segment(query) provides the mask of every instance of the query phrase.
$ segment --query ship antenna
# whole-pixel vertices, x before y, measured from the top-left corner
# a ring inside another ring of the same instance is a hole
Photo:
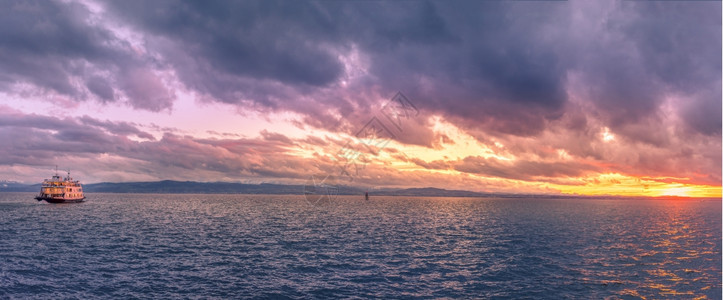
[[[58,173],[58,168],[56,164],[55,166],[55,174],[57,177]]]

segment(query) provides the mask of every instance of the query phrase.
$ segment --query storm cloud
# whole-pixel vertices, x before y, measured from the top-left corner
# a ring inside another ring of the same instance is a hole
[[[159,77],[158,70],[172,70],[185,87],[224,102],[279,110],[298,109],[293,102],[309,96],[320,106],[335,109],[334,92],[349,71],[341,57],[355,49],[368,58],[365,73],[351,89],[375,89],[383,98],[401,89],[425,108],[454,117],[480,121],[488,129],[516,135],[534,135],[544,129],[546,122],[563,114],[571,90],[576,92],[621,129],[656,112],[668,96],[686,98],[681,116],[691,130],[705,134],[720,133],[720,114],[715,111],[720,102],[720,14],[717,3],[659,3],[602,1],[593,3],[548,2],[516,3],[479,1],[469,2],[293,2],[259,1],[226,2],[168,1],[113,1],[102,3],[103,13],[95,13],[79,3],[33,2],[6,2],[0,41],[4,74],[0,80],[5,86],[24,82],[81,100],[95,97],[101,101],[115,101],[121,93],[133,107],[157,111],[173,106],[172,88]],[[136,46],[94,19],[103,16],[138,32],[144,41]]]

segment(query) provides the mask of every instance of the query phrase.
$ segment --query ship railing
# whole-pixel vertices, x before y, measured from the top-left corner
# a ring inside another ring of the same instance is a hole
[[[44,197],[62,197],[65,195],[61,193],[62,194],[50,194],[40,193],[39,196]]]

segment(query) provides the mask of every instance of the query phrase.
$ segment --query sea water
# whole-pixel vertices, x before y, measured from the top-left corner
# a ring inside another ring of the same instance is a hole
[[[310,205],[302,196],[255,195],[88,194],[87,202],[76,204],[50,204],[33,200],[33,193],[0,193],[0,298],[20,299],[107,298],[424,298],[649,298],[721,298],[721,200],[533,199],[386,197],[341,196],[320,205]]]

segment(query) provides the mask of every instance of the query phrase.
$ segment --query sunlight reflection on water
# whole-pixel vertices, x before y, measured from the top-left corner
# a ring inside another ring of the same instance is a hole
[[[302,196],[254,195],[169,195],[91,194],[86,204],[56,205],[35,202],[30,194],[0,194],[0,295],[13,298],[130,297],[178,298],[198,296],[221,297],[369,297],[386,298],[415,297],[605,298],[610,297],[683,298],[721,297],[721,201],[610,200],[561,200],[379,197],[364,202],[360,197],[342,196],[325,206],[309,206]]]

